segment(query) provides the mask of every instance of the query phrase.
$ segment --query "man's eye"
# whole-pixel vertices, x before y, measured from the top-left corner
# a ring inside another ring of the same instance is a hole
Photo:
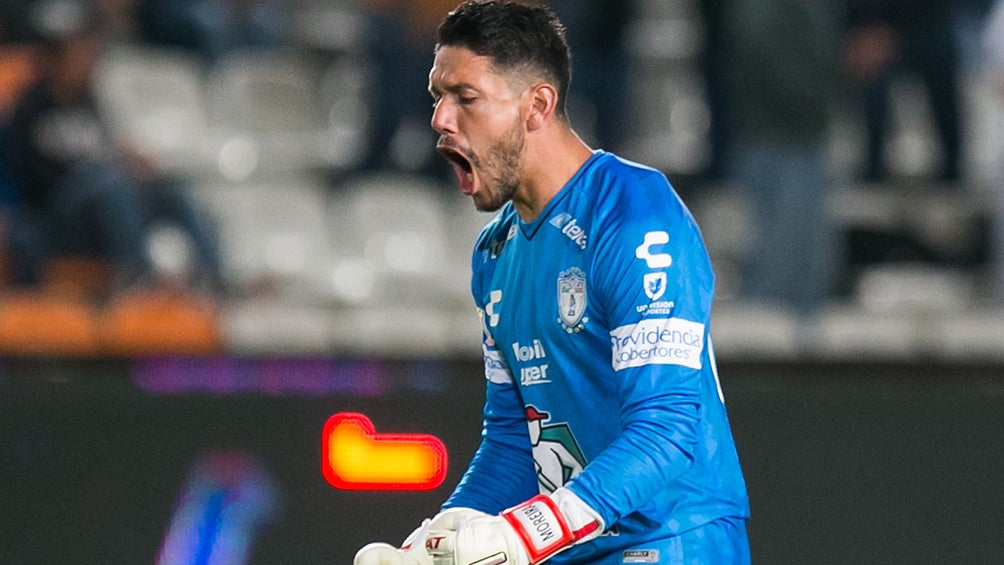
[[[475,102],[477,98],[473,96],[459,96],[458,99],[459,103],[466,105]]]

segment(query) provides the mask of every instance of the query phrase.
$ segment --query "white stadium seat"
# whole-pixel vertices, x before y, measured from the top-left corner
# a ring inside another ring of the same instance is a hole
[[[345,164],[353,150],[352,144],[332,123],[318,98],[319,73],[310,59],[296,50],[266,50],[246,48],[230,51],[210,68],[207,83],[207,96],[212,117],[227,130],[237,132],[253,152],[253,165],[234,171],[230,178],[241,179],[268,174],[317,169],[337,168]]]
[[[220,149],[226,140],[226,135],[212,129],[204,97],[203,68],[195,57],[185,51],[139,46],[119,46],[108,51],[96,71],[94,87],[98,104],[113,132],[148,154],[168,170],[202,174],[215,170]]]
[[[328,189],[323,183],[304,177],[272,180],[258,183],[223,183],[200,186],[195,195],[219,221],[225,277],[240,290],[272,288],[271,293],[299,303],[331,302],[332,298],[330,279],[330,249],[326,214]]]

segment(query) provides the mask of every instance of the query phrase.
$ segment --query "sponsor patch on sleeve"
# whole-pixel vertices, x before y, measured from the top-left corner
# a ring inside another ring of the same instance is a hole
[[[491,348],[483,344],[483,352],[485,376],[488,381],[497,384],[505,384],[513,382],[512,378],[505,363],[497,349]]]
[[[615,371],[627,368],[655,364],[677,365],[699,370],[702,365],[701,357],[704,346],[705,325],[700,323],[673,317],[675,318],[651,318],[645,319],[636,324],[630,324],[613,329],[610,333],[612,352],[612,366]]]

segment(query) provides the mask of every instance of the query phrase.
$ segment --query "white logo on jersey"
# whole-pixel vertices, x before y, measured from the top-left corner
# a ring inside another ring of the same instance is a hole
[[[514,355],[517,360],[524,363],[527,362],[545,360],[547,356],[542,343],[539,339],[534,339],[531,345],[526,345],[516,341],[512,345],[512,350]],[[541,363],[539,364],[520,368],[520,383],[525,386],[541,384],[547,384],[551,382],[547,375],[548,363]]]
[[[612,352],[612,365],[615,370],[654,364],[678,365],[700,370],[702,366],[701,356],[704,345],[704,324],[680,318],[651,318],[643,320],[636,324],[630,324],[613,329],[610,333]]]
[[[550,224],[560,229],[564,226],[567,221],[573,217],[569,214],[564,212],[557,215],[549,221]]]
[[[554,217],[549,223],[557,228],[581,249],[584,250],[587,248],[587,235],[584,229],[578,226],[576,219],[567,213],[561,213]]]
[[[558,322],[570,333],[581,330],[580,322],[584,323],[589,321],[583,317],[586,310],[587,293],[585,273],[579,267],[573,267],[560,273],[557,283],[558,289],[558,303],[559,315]]]
[[[489,254],[492,259],[497,259],[501,254],[507,242],[515,237],[518,231],[517,225],[513,224],[509,229],[504,240],[496,239],[490,242],[489,249]]]
[[[489,301],[485,308],[485,311],[487,319],[487,325],[489,328],[498,326],[499,321],[499,314],[497,306],[498,306],[502,299],[502,290],[492,290],[489,295]]]
[[[547,356],[544,350],[543,345],[539,339],[534,339],[531,345],[525,345],[515,341],[512,345],[513,352],[516,359],[523,362],[546,358]]]
[[[653,269],[670,267],[672,264],[672,258],[669,254],[663,253],[653,254],[650,249],[654,246],[663,245],[669,242],[669,234],[664,231],[651,231],[646,233],[642,244],[636,248],[635,253],[636,257],[645,261],[648,267]]]
[[[505,363],[499,352],[483,344],[483,355],[485,374],[486,379],[491,382],[497,384],[507,384],[512,382],[512,379]]]
[[[667,279],[665,272],[658,272],[654,273],[648,273],[643,276],[643,284],[645,292],[651,301],[655,301],[662,297],[666,291]]]

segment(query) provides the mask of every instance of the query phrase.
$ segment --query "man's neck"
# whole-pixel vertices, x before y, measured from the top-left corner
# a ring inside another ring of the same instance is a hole
[[[513,203],[521,219],[528,222],[536,219],[551,200],[579,170],[592,155],[592,150],[572,129],[564,129],[560,134],[549,138],[542,136],[527,146],[525,169],[522,183],[513,199]]]

